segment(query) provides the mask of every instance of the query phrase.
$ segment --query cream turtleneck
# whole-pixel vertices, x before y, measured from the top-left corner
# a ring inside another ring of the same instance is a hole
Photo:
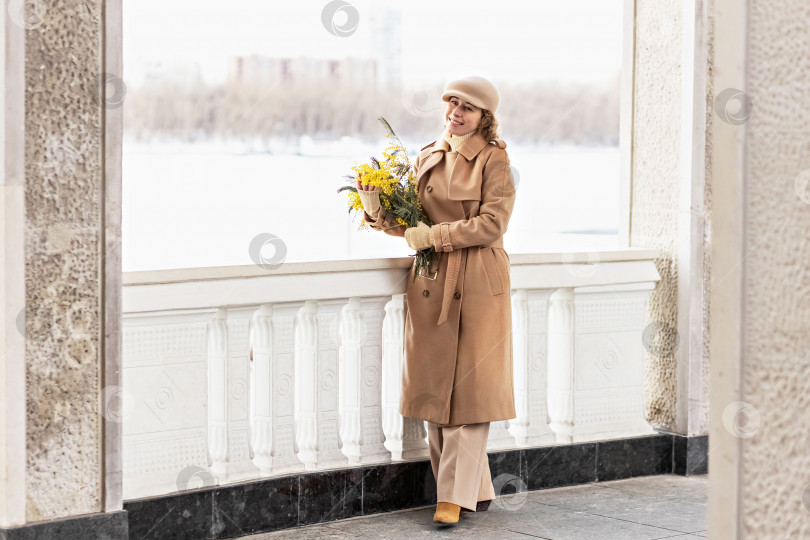
[[[471,136],[475,133],[475,129],[469,133],[462,136],[458,136],[450,134],[446,129],[442,137],[447,140],[451,148],[450,151],[453,152],[457,152],[461,145]]]

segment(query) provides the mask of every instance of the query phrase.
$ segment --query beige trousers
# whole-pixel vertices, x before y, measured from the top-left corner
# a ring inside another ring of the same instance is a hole
[[[441,426],[428,421],[428,437],[432,470],[437,484],[437,502],[451,502],[474,512],[477,501],[492,500],[495,496],[486,450],[490,422],[450,426]]]

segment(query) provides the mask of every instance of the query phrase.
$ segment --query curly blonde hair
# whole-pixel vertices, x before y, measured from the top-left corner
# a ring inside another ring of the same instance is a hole
[[[498,139],[500,137],[499,130],[499,124],[493,113],[487,109],[481,109],[482,116],[476,131],[482,135],[484,139],[488,142]]]

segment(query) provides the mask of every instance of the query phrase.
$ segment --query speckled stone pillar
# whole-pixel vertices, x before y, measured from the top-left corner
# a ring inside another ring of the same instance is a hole
[[[0,412],[0,513],[0,528],[25,523],[25,498],[20,495],[24,493],[25,473],[25,339],[24,335],[25,283],[23,188],[23,173],[24,169],[23,148],[24,59],[22,54],[24,39],[23,28],[12,21],[11,17],[4,17],[0,27],[0,121],[0,162],[2,166],[0,173]]]
[[[635,4],[634,37],[632,177],[630,192],[629,244],[633,247],[658,248],[662,255],[655,263],[661,278],[651,295],[647,326],[643,338],[646,356],[644,384],[646,419],[655,427],[687,435],[705,433],[707,429],[709,383],[707,301],[706,287],[709,277],[710,186],[705,179],[707,149],[706,126],[706,85],[708,68],[706,45],[710,30],[704,0],[636,0]]]
[[[21,153],[24,172],[21,197],[24,267],[24,313],[20,327],[25,337],[24,366],[24,391],[13,398],[24,400],[25,451],[23,492],[14,494],[25,503],[25,524],[39,523],[37,534],[71,539],[73,530],[90,534],[95,527],[57,523],[51,520],[81,515],[117,515],[116,527],[96,529],[109,537],[118,537],[126,521],[122,508],[120,477],[121,419],[115,415],[120,384],[119,357],[121,211],[120,168],[120,113],[124,91],[121,80],[120,1],[92,0],[12,0],[6,3],[6,28],[13,24],[23,34],[22,47],[8,48],[5,56],[20,59],[24,68],[18,73],[24,78],[24,113],[16,125],[24,129]],[[4,274],[7,278],[20,261],[4,260]],[[18,516],[1,526],[20,524]],[[8,330],[8,307],[3,329]]]
[[[810,242],[810,92],[810,55],[806,54],[810,37],[810,2],[791,0],[714,0],[716,34],[714,58],[713,139],[714,230],[712,247],[715,275],[712,280],[711,330],[712,404],[709,456],[710,475],[707,536],[714,539],[810,538],[810,376]]]

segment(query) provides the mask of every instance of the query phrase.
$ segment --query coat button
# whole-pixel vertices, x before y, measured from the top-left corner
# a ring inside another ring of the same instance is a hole
[[[433,189],[431,185],[427,186],[426,190],[428,191],[426,192],[432,192]]]
[[[426,289],[422,292],[423,296],[428,297],[430,293],[430,291]]]
[[[454,298],[457,299],[459,299],[461,297],[460,292],[456,291],[454,294]]]

